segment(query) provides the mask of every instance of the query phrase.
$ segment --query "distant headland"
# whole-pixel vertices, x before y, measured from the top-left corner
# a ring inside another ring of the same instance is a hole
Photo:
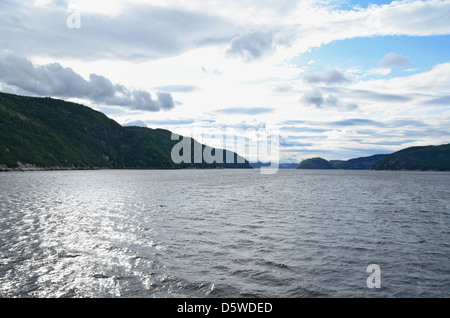
[[[389,154],[383,154],[351,159],[346,161],[338,160],[334,160],[328,161],[322,158],[312,158],[304,160],[297,166],[297,169],[333,169],[356,170],[400,170],[423,171],[450,171],[450,144],[435,146],[411,147]]]

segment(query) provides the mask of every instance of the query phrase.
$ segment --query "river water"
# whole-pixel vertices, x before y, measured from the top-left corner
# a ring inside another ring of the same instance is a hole
[[[310,297],[450,297],[450,173],[440,172],[329,171],[323,170],[281,170],[273,175],[261,175],[258,170],[102,170],[90,171],[12,172],[0,174],[0,297],[266,297],[287,298]],[[379,288],[369,288],[367,267],[373,263],[379,268],[371,282],[379,282]]]

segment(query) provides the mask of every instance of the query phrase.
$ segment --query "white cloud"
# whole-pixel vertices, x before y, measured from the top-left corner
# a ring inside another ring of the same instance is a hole
[[[338,84],[347,83],[351,81],[341,72],[335,69],[331,69],[319,74],[306,74],[304,77],[304,81],[311,84]]]
[[[170,110],[176,106],[171,95],[166,92],[157,92],[157,100],[154,100],[149,92],[144,90],[131,90],[123,85],[117,84],[113,84],[108,78],[93,73],[89,75],[89,81],[85,79],[71,68],[62,66],[58,63],[54,63],[43,65],[35,65],[25,58],[9,55],[0,55],[0,81],[25,93],[41,96],[46,96],[66,98],[86,99],[93,103],[112,106],[122,106],[130,109],[151,111]]]
[[[252,32],[238,36],[232,40],[230,48],[227,50],[227,54],[234,56],[238,56],[242,58],[246,62],[259,59],[275,51],[273,40],[273,36],[272,32],[266,32],[256,31]]]
[[[348,11],[336,11],[332,7],[308,5],[299,6],[296,11],[291,13],[284,21],[291,21],[292,25],[297,25],[297,37],[290,47],[280,51],[284,58],[293,57],[300,53],[307,52],[310,48],[315,47],[338,40],[360,37],[401,35],[418,36],[445,34],[450,34],[450,1],[432,0],[430,1],[405,1],[399,2],[395,1],[390,4],[378,6],[374,5],[367,8]]]
[[[386,67],[381,67],[383,68],[372,68],[366,71],[365,74],[367,76],[374,76],[372,75],[381,76],[385,76],[389,75],[392,71],[391,69]]]
[[[340,130],[333,130],[323,133],[327,140],[344,140],[344,141],[349,138],[354,138],[359,136],[358,132],[356,130],[352,129],[344,129]]]
[[[228,43],[238,31],[232,22],[213,13],[196,12],[175,8],[161,7],[150,5],[137,5],[126,7],[115,15],[86,11],[80,6],[81,28],[67,28],[66,21],[71,14],[64,5],[38,6],[32,6],[7,0],[0,4],[0,19],[3,25],[0,29],[0,35],[3,47],[20,52],[25,55],[36,55],[57,58],[69,58],[85,60],[97,60],[108,59],[112,60],[143,61],[178,55],[188,50],[219,43]]]
[[[20,50],[24,54],[37,54],[62,58],[103,59],[125,59],[139,61],[178,55],[190,50],[205,46],[231,45],[231,52],[240,52],[250,58],[261,57],[263,52],[275,50],[280,61],[331,41],[362,36],[385,35],[416,35],[449,34],[450,26],[450,2],[437,0],[394,2],[390,4],[349,11],[337,11],[322,5],[318,6],[316,1],[228,1],[225,6],[223,2],[202,0],[182,1],[175,0],[155,1],[150,5],[145,1],[74,1],[81,9],[82,28],[76,30],[68,29],[65,24],[68,15],[67,8],[70,1],[55,1],[46,5],[32,6],[7,0],[0,4],[0,17],[4,27],[0,30],[3,46]],[[366,21],[375,16],[379,20],[375,27]],[[20,15],[13,13],[20,11]]]
[[[378,63],[382,66],[387,67],[404,67],[409,66],[410,62],[409,61],[409,57],[394,53],[391,52],[384,56],[382,60]]]
[[[436,65],[431,70],[407,76],[397,77],[389,79],[385,79],[371,80],[359,83],[358,87],[362,89],[368,89],[386,93],[387,94],[402,95],[406,97],[411,97],[422,94],[424,96],[447,94],[449,93],[448,83],[450,83],[450,62]]]
[[[231,0],[227,1],[195,0],[152,0],[150,6],[147,0],[75,1],[81,9],[81,29],[69,29],[66,25],[68,1],[37,1],[34,6],[26,2],[3,0],[0,4],[0,35],[3,51],[23,54],[26,59],[46,68],[48,72],[29,69],[30,78],[40,78],[37,84],[16,74],[1,79],[0,84],[16,85],[43,93],[64,93],[68,96],[80,96],[108,104],[104,96],[124,96],[138,104],[158,105],[158,109],[171,109],[170,118],[210,118],[230,124],[242,122],[242,114],[219,115],[219,109],[238,110],[256,116],[258,121],[281,122],[286,119],[337,120],[356,114],[363,118],[381,121],[399,118],[423,118],[427,123],[437,119],[426,113],[430,109],[442,113],[442,107],[448,107],[448,84],[450,80],[450,63],[441,64],[428,71],[398,78],[381,78],[392,74],[391,67],[406,65],[407,56],[392,56],[379,65],[352,74],[345,66],[330,66],[328,71],[322,72],[318,67],[328,61],[306,60],[304,65],[295,64],[292,59],[307,51],[338,40],[360,37],[401,35],[422,36],[450,33],[450,1],[396,1],[389,4],[345,11],[337,10],[326,1],[268,0]],[[113,114],[123,122],[137,120],[147,123],[151,120],[162,122],[167,119],[167,112],[155,112],[134,118],[129,114]],[[353,134],[347,132],[340,135],[341,146],[337,141],[329,145],[336,148],[355,145]],[[376,125],[370,129],[384,134],[386,142],[399,142],[399,137],[390,137]],[[151,88],[169,91],[171,95],[148,93]],[[312,138],[324,138],[321,133],[310,131]],[[71,78],[76,85],[70,85],[63,78]],[[304,69],[318,69],[315,73],[305,73]],[[166,107],[178,103],[182,103],[182,107]],[[83,94],[75,94],[81,87]],[[50,73],[60,75],[49,78]],[[327,146],[315,143],[314,147]],[[376,79],[366,79],[374,74]],[[58,64],[61,72],[56,72]],[[7,65],[0,72],[5,72]]]

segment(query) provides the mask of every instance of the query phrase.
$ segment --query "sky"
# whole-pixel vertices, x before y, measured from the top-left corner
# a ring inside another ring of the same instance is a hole
[[[81,103],[100,111],[121,124],[167,129],[178,134],[192,136],[211,146],[220,146],[220,136],[231,134],[252,138],[252,132],[264,129],[276,132],[279,139],[279,152],[276,159],[282,162],[299,162],[304,159],[319,156],[326,159],[347,159],[397,151],[412,146],[434,145],[450,143],[450,0],[404,1],[310,0],[188,0],[124,0],[92,1],[40,0],[22,1],[0,0],[0,91],[32,96],[48,96]]]

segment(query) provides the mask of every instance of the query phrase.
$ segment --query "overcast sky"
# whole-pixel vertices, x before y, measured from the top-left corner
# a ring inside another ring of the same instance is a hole
[[[274,127],[280,131],[281,161],[297,162],[317,155],[327,159],[344,159],[381,153],[388,153],[412,146],[448,143],[450,135],[450,1],[376,1],[338,0],[150,0],[69,1],[61,0],[13,1],[0,0],[0,91],[36,96],[48,96],[79,102],[101,111],[121,124],[135,124],[167,129],[185,135],[190,134],[195,123],[202,119],[204,131],[211,134],[224,132],[226,128]]]

